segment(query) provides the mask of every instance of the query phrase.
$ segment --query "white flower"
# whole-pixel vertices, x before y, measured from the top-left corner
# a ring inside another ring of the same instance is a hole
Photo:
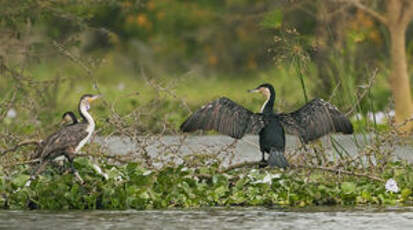
[[[385,185],[386,191],[391,192],[397,193],[399,192],[399,188],[396,181],[394,179],[390,178],[389,181],[388,179]]]
[[[189,170],[189,168],[185,167],[184,167],[180,170],[183,172],[185,172]]]
[[[93,167],[97,173],[101,175],[107,180],[109,177],[106,173],[104,173],[100,167],[96,164],[92,164]]]
[[[31,184],[31,179],[30,179],[25,183],[24,187],[29,187]],[[19,187],[18,191],[20,189]]]
[[[266,183],[271,185],[272,183],[272,179],[276,178],[280,178],[281,175],[279,174],[271,174],[267,172],[265,177],[261,180],[256,180],[258,181],[253,182],[253,184],[262,183]]]
[[[380,111],[381,112],[377,112],[375,115],[376,122],[379,124],[381,124],[385,123],[386,118],[387,118],[385,113],[384,113]]]
[[[7,115],[8,118],[15,118],[17,115],[17,113],[15,109],[11,108],[12,109],[8,110]]]
[[[255,173],[259,172],[258,171],[257,169],[251,169],[250,172],[250,174]]]
[[[142,175],[145,176],[149,175],[153,172],[150,170],[145,171]]]

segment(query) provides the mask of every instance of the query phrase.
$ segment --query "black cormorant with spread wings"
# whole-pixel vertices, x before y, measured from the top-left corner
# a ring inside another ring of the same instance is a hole
[[[90,138],[95,128],[95,123],[92,117],[88,112],[91,102],[100,97],[99,95],[94,95],[86,94],[81,97],[78,108],[83,121],[75,124],[66,126],[48,137],[43,143],[42,147],[37,155],[40,161],[39,165],[33,173],[30,179],[33,179],[44,170],[48,162],[59,156],[63,155],[67,158],[71,165],[71,170],[79,180],[83,183],[83,181],[73,166],[73,160],[76,154],[87,142]]]
[[[274,113],[273,109],[275,98],[275,90],[271,84],[263,84],[248,92],[260,92],[265,95],[267,99],[263,105],[260,113],[254,113],[239,105],[226,97],[222,97],[204,106],[193,114],[181,125],[180,129],[184,132],[191,132],[197,130],[214,130],[232,137],[238,139],[242,138],[245,134],[259,134],[259,139],[260,149],[262,153],[262,161],[265,162],[264,154],[269,153],[268,163],[272,166],[287,167],[288,163],[283,154],[285,147],[285,136],[284,131],[289,134],[297,135],[304,144],[323,136],[331,132],[341,132],[345,134],[349,134],[353,133],[353,128],[351,122],[333,105],[321,99],[314,99],[296,111],[289,113]]]

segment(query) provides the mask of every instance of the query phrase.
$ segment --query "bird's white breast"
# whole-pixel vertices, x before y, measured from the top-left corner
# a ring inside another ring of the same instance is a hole
[[[88,113],[86,108],[82,106],[80,109],[80,111],[84,116],[87,121],[88,125],[86,129],[87,135],[85,138],[80,141],[78,145],[75,149],[76,154],[87,142],[90,138],[95,128],[95,123],[93,119],[89,113]]]

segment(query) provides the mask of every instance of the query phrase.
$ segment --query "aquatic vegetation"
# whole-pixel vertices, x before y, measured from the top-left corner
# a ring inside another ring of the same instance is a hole
[[[321,170],[312,170],[297,168],[287,170],[239,168],[223,173],[217,166],[193,168],[189,168],[181,166],[173,167],[168,166],[157,170],[144,168],[139,163],[131,163],[120,165],[116,165],[105,162],[100,165],[107,176],[107,180],[102,174],[97,174],[94,162],[85,157],[75,159],[75,164],[85,181],[83,185],[79,184],[71,173],[60,173],[59,170],[50,167],[47,172],[32,182],[30,186],[24,186],[29,177],[27,167],[21,167],[11,175],[5,175],[3,170],[0,170],[0,207],[12,209],[151,209],[177,207],[188,208],[210,206],[252,206],[263,205],[267,206],[278,205],[298,206],[319,205],[402,204],[411,203],[413,199],[411,188],[413,188],[413,168],[405,162],[391,162],[381,175],[383,181],[352,175],[337,174]],[[399,186],[401,193],[395,192],[395,186]]]

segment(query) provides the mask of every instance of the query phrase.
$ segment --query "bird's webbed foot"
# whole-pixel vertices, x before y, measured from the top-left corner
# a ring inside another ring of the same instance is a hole
[[[77,170],[75,170],[74,173],[75,176],[81,185],[85,184],[84,183],[84,181],[79,174]]]
[[[258,164],[259,169],[260,168],[264,168],[268,166],[268,162],[266,160],[262,159]]]

